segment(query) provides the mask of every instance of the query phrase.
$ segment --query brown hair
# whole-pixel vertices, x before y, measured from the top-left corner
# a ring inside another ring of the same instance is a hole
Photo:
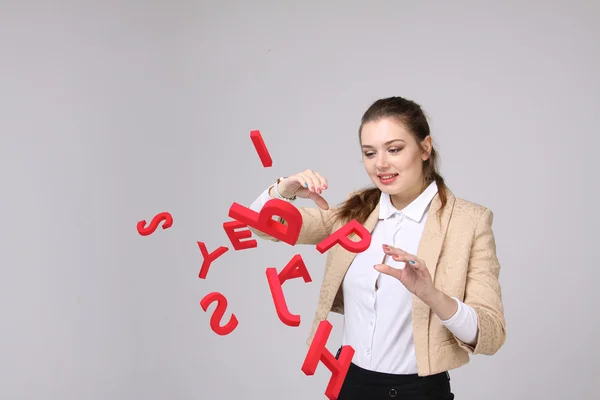
[[[367,123],[377,121],[384,118],[393,118],[404,125],[409,132],[415,137],[417,143],[421,143],[430,133],[430,128],[425,114],[418,103],[399,97],[390,97],[375,101],[363,115],[359,129],[359,142],[363,126]],[[342,203],[336,213],[336,217],[344,221],[355,219],[362,224],[374,210],[379,201],[381,193],[380,189],[376,187],[370,187],[359,191]],[[423,171],[426,186],[435,180],[442,205],[439,211],[442,211],[447,202],[446,187],[443,177],[438,172],[438,158],[436,150],[432,147],[430,156],[423,164]]]

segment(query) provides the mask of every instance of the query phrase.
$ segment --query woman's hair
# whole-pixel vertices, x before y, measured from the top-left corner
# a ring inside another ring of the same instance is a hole
[[[430,128],[425,114],[418,103],[399,97],[390,97],[375,101],[363,115],[358,133],[360,139],[363,126],[367,123],[377,121],[384,118],[394,118],[406,128],[415,138],[419,145],[430,133]],[[336,213],[336,217],[343,221],[348,221],[355,219],[362,224],[374,210],[380,200],[381,190],[376,187],[370,187],[359,191],[342,203]],[[447,203],[446,187],[444,180],[438,172],[438,159],[436,150],[432,147],[430,156],[423,164],[423,173],[426,186],[435,180],[441,202],[441,211]]]

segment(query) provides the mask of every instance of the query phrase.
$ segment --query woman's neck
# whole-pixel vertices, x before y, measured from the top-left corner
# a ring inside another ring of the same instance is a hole
[[[398,210],[402,210],[406,207],[422,194],[426,188],[426,186],[423,182],[423,184],[415,186],[412,190],[399,193],[390,196],[391,201],[393,206]]]

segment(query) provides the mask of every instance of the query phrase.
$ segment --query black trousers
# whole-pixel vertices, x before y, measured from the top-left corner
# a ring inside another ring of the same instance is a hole
[[[338,397],[339,400],[450,400],[455,398],[451,391],[449,374],[445,372],[433,375],[422,377],[417,374],[400,375],[383,373],[367,370],[351,363]]]

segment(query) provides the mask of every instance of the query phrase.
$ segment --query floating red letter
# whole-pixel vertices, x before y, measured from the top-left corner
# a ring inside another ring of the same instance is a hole
[[[339,243],[342,247],[351,252],[358,253],[365,251],[369,246],[371,242],[371,236],[368,230],[356,220],[351,220],[317,245],[317,249],[320,253],[324,253],[337,243]],[[357,242],[352,241],[347,237],[352,233],[357,234],[361,240]]]
[[[226,335],[232,332],[238,326],[238,321],[235,315],[233,313],[228,323],[224,326],[219,326],[219,323],[223,316],[227,307],[227,300],[221,293],[213,292],[207,295],[201,300],[200,304],[203,310],[206,312],[209,305],[217,300],[218,303],[214,313],[211,318],[210,323],[211,329],[216,333],[220,335]]]
[[[271,199],[265,203],[259,213],[234,202],[230,208],[229,213],[229,217],[233,218],[256,229],[261,231],[268,235],[294,246],[298,239],[302,223],[302,217],[299,211],[291,204],[283,200],[277,199]],[[287,222],[287,226],[272,219],[273,216],[278,216],[282,218]]]
[[[327,368],[332,372],[332,376],[326,389],[325,394],[329,399],[333,400],[337,399],[351,362],[354,355],[355,351],[351,346],[343,346],[337,360],[325,346],[332,329],[331,323],[323,319],[320,323],[310,347],[302,367],[302,371],[307,375],[314,375],[319,361],[322,361]]]
[[[300,254],[296,254],[281,272],[278,276],[277,272],[275,268],[267,268],[266,273],[268,282],[275,306],[277,314],[282,322],[289,326],[300,326],[300,316],[291,314],[288,309],[283,292],[282,287],[283,283],[289,279],[292,279],[302,277],[306,283],[312,282],[310,275]]]
[[[272,167],[272,160],[259,130],[253,130],[250,134],[251,139],[262,163],[263,167]]]
[[[204,258],[199,275],[199,279],[206,279],[207,274],[210,267],[211,263],[227,251],[228,251],[228,248],[224,246],[221,246],[211,253],[209,254],[207,250],[206,245],[202,242],[197,242],[198,245]]]
[[[241,231],[236,232],[234,229],[247,228],[247,225],[238,221],[231,221],[223,223],[223,227],[233,246],[235,250],[240,250],[252,248],[257,248],[257,240],[252,240],[240,241],[240,239],[247,239],[252,237],[252,232],[248,229]]]
[[[156,215],[152,220],[149,226],[145,228],[146,220],[142,220],[137,223],[137,230],[139,234],[143,236],[147,236],[155,232],[158,226],[161,221],[166,221],[162,226],[163,229],[167,229],[171,227],[173,223],[173,219],[170,213],[166,212],[163,212]]]

